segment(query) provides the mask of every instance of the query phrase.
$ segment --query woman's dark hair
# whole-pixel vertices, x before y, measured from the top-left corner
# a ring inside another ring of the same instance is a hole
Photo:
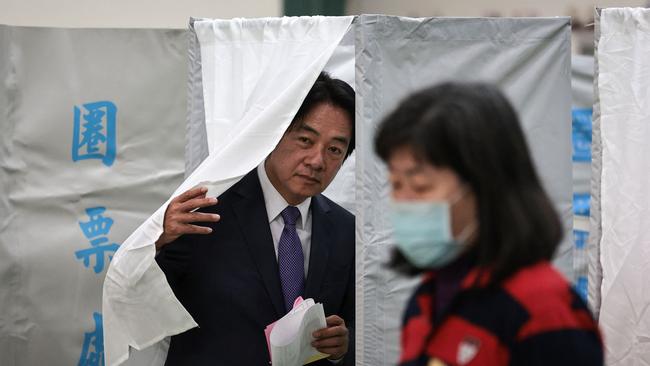
[[[419,91],[408,97],[380,124],[375,140],[375,151],[386,163],[396,149],[409,146],[417,157],[435,166],[451,168],[472,189],[476,198],[479,224],[477,240],[469,250],[477,265],[490,274],[488,282],[493,285],[499,283],[523,267],[542,260],[550,260],[562,237],[562,228],[558,215],[543,188],[536,172],[516,113],[505,97],[495,86],[481,83],[445,83]],[[391,267],[415,274],[416,269],[408,264],[400,253],[395,253]]]
[[[320,104],[328,104],[343,109],[348,116],[351,124],[351,135],[345,159],[353,152],[355,145],[355,93],[352,87],[342,80],[332,78],[327,72],[321,72],[319,76],[307,95],[289,127],[289,131],[299,126],[305,116],[315,107]]]

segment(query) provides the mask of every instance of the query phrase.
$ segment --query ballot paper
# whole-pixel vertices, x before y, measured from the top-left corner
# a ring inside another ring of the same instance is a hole
[[[316,331],[326,327],[326,321],[322,303],[316,303],[311,298],[304,300],[299,296],[294,303],[293,309],[282,318],[266,327],[265,332],[271,358],[271,364],[275,366],[297,366],[307,364],[328,357],[329,355],[317,351],[310,343],[316,339],[311,335]]]

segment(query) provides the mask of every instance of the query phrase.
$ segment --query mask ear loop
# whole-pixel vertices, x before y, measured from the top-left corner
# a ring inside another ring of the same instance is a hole
[[[458,236],[458,238],[454,240],[456,240],[459,244],[466,244],[470,236],[473,235],[479,225],[475,222],[477,221],[473,221],[465,227]]]
[[[448,199],[449,205],[450,207],[454,205],[460,201],[467,193],[468,189],[463,184],[463,187],[461,188]]]
[[[474,220],[464,228],[458,236],[454,240],[460,244],[465,244],[469,237],[474,234],[479,224]],[[455,193],[452,196],[449,200],[449,210],[457,203],[467,194],[468,189],[464,184],[463,187]]]

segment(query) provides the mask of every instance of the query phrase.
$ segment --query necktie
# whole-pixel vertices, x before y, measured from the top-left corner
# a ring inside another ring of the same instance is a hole
[[[297,207],[291,206],[287,206],[281,213],[285,224],[278,245],[278,261],[281,283],[284,296],[285,306],[287,312],[292,309],[294,301],[297,297],[302,295],[304,284],[304,257],[300,240],[295,225],[300,213]]]

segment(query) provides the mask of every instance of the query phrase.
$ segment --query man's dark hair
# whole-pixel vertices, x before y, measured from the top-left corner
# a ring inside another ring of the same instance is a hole
[[[479,224],[477,241],[469,249],[469,255],[475,259],[476,265],[490,273],[489,284],[496,285],[523,267],[542,260],[550,260],[562,237],[562,226],[555,210],[543,188],[536,172],[516,113],[502,93],[492,85],[480,83],[444,83],[415,93],[404,100],[380,125],[375,140],[375,151],[386,163],[394,151],[402,147],[411,147],[418,158],[435,166],[451,168],[473,191],[477,201],[477,217]],[[403,256],[396,252],[391,263],[392,267],[412,274],[418,271],[406,262]]]
[[[355,93],[352,87],[342,80],[332,78],[327,72],[321,72],[319,76],[305,98],[288,129],[290,131],[300,126],[305,116],[316,106],[323,103],[338,107],[344,110],[348,116],[351,124],[351,135],[345,159],[353,152],[355,145]]]

